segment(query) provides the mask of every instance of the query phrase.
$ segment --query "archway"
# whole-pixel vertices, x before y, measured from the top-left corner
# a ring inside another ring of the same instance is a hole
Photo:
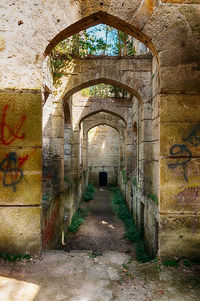
[[[143,33],[143,32],[139,30],[134,26],[119,18],[102,11],[98,11],[97,13],[91,14],[90,15],[71,25],[57,34],[51,41],[45,50],[45,55],[48,55],[55,46],[61,41],[72,35],[76,34],[76,33],[98,24],[103,23],[125,32],[125,33],[134,37],[139,40],[143,43],[156,55],[157,55],[157,53],[155,48],[150,38]]]
[[[91,128],[87,133],[87,164],[88,182],[93,183],[97,186],[106,186],[110,184],[116,184],[118,180],[118,174],[120,163],[120,136],[118,130],[110,126],[101,124]]]

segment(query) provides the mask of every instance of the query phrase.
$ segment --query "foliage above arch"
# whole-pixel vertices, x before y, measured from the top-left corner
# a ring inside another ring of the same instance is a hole
[[[102,24],[98,24],[80,32],[62,41],[56,46],[52,52],[54,56],[58,56],[58,54],[66,55],[66,58],[70,60],[75,57],[86,57],[90,55],[95,55],[118,56],[128,56],[149,52],[146,46],[131,36],[127,35],[127,34],[108,25]]]
[[[112,97],[119,98],[130,98],[132,95],[128,92],[118,87],[112,85],[101,83],[100,84],[94,85],[81,90],[80,94],[83,96],[89,97],[104,98]]]

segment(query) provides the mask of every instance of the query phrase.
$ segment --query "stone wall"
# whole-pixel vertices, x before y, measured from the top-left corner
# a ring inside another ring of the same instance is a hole
[[[41,210],[40,205],[42,194],[41,187],[42,174],[41,169],[42,137],[41,118],[42,114],[41,109],[41,92],[34,93],[30,92],[22,93],[13,93],[13,91],[0,92],[0,123],[1,127],[0,134],[0,189],[1,193],[0,202],[0,250],[4,253],[23,253],[27,252],[32,254],[39,253],[41,248],[40,239],[41,239],[40,226],[40,214]]]
[[[119,134],[116,129],[114,129],[106,125],[100,125],[88,131],[88,158],[89,178],[89,182],[93,182],[95,185],[99,185],[99,172],[103,171],[107,172],[108,180],[108,184],[115,184],[117,181],[117,173],[119,166]]]

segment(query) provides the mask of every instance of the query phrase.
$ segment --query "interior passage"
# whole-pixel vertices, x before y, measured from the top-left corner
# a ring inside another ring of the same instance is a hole
[[[101,252],[106,251],[112,251],[125,252],[135,257],[135,252],[134,247],[132,243],[123,238],[124,232],[124,227],[122,222],[118,218],[115,214],[112,206],[111,199],[111,195],[108,189],[104,187],[97,190],[94,197],[94,200],[82,206],[82,208],[86,208],[90,210],[84,222],[81,226],[79,231],[74,234],[69,235],[68,243],[68,247],[72,250],[86,250],[99,251]]]

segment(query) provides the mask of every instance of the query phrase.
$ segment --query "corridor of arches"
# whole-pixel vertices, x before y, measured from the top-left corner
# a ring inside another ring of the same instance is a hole
[[[195,260],[199,257],[199,86],[199,42],[197,0],[190,4],[186,1],[101,1],[69,1],[56,1],[52,5],[46,1],[36,1],[26,7],[27,14],[26,21],[18,20],[17,27],[13,26],[13,15],[8,11],[2,29],[13,33],[0,43],[3,59],[1,64],[2,76],[0,96],[1,122],[0,137],[1,159],[0,164],[1,190],[0,251],[7,253],[21,253],[40,254],[43,250],[61,248],[65,243],[68,228],[76,211],[81,203],[83,195],[89,182],[99,187],[100,174],[106,176],[105,184],[117,184],[121,190],[134,222],[144,235],[145,247],[152,259],[158,255],[160,259],[185,257]],[[100,36],[101,26],[98,30],[98,52],[93,52],[94,45],[88,42],[89,29],[103,25],[107,26],[105,44]],[[113,52],[108,50],[109,34],[112,28],[116,29],[117,47]],[[21,8],[19,3],[16,8],[18,15]],[[83,36],[87,46],[81,46]]]

